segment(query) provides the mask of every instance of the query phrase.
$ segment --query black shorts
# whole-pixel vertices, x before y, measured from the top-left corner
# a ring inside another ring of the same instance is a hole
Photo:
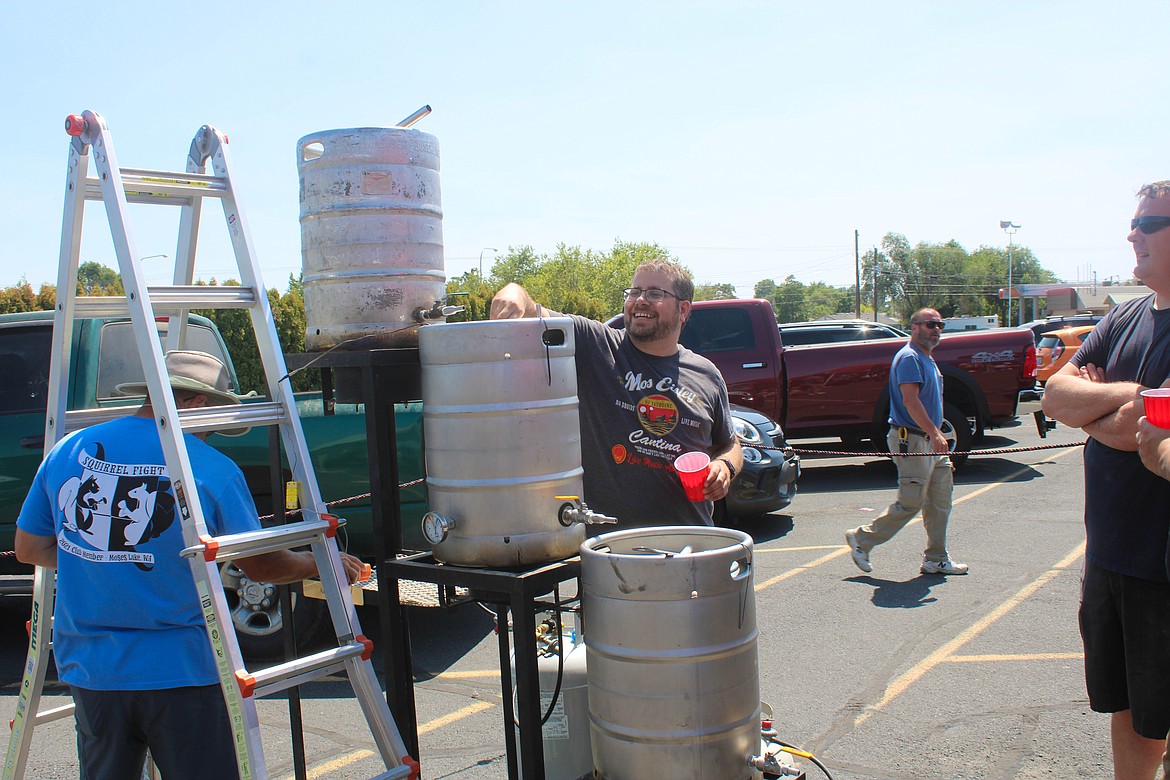
[[[1165,739],[1170,728],[1170,585],[1115,573],[1086,562],[1083,578],[1079,621],[1084,646],[1086,682],[1091,708],[1096,712],[1110,713],[1131,710],[1134,732],[1149,739]]]
[[[219,685],[139,691],[93,691],[70,686],[75,705],[81,778],[140,778],[148,747],[161,775],[168,780],[230,780],[239,778],[229,717]]]

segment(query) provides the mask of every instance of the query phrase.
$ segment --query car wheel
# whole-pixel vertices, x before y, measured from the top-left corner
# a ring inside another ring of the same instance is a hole
[[[974,438],[970,422],[959,408],[951,404],[944,404],[944,420],[940,429],[947,440],[951,452],[969,452]],[[965,462],[968,456],[962,455],[951,457],[956,467]]]
[[[285,621],[276,585],[251,581],[232,561],[220,565],[221,580],[241,651],[244,656],[254,659],[276,658],[283,655]],[[304,648],[315,645],[325,637],[332,626],[326,601],[303,596],[294,590],[291,596],[294,628],[298,647]]]

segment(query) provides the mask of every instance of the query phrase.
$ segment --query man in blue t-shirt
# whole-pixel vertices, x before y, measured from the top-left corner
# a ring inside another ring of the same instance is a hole
[[[1115,778],[1154,777],[1170,730],[1170,592],[1165,555],[1170,523],[1170,483],[1141,466],[1137,437],[1144,406],[1140,391],[1170,384],[1170,230],[1170,180],[1144,186],[1128,238],[1137,257],[1134,275],[1155,293],[1119,304],[1097,325],[1067,365],[1047,381],[1043,403],[1045,414],[1090,435],[1084,451],[1086,551],[1079,619],[1084,647],[1086,682],[1092,710],[1111,714],[1111,735]]]
[[[141,777],[147,748],[166,779],[219,780],[238,777],[232,732],[189,563],[179,553],[186,546],[149,398],[135,414],[74,432],[60,440],[41,464],[17,521],[15,552],[20,561],[58,570],[52,641],[59,679],[68,684],[75,703],[81,778]],[[195,435],[185,435],[186,445],[208,531],[215,536],[260,529],[257,512],[240,468]],[[229,390],[228,372],[221,362],[207,353],[175,350],[165,355],[172,391],[180,410],[240,402]],[[312,553],[281,550],[235,561],[252,581],[275,583],[296,582],[317,573]],[[357,580],[362,562],[349,555],[341,556],[350,582]],[[145,394],[144,384],[118,386],[129,395]]]
[[[921,511],[928,543],[920,569],[923,574],[963,575],[967,573],[968,565],[951,560],[946,548],[946,531],[952,504],[953,467],[948,454],[949,445],[940,429],[943,419],[942,381],[940,372],[931,354],[939,342],[944,323],[936,309],[924,308],[911,315],[911,340],[894,356],[888,381],[891,406],[887,441],[898,472],[898,492],[896,500],[872,523],[847,531],[845,537],[855,564],[864,572],[872,571],[871,550],[890,539]]]

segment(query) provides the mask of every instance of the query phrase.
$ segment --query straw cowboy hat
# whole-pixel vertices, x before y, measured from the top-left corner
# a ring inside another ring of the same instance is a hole
[[[237,405],[241,403],[240,397],[230,391],[230,377],[224,364],[211,354],[197,351],[173,350],[166,353],[164,360],[167,368],[172,389],[198,393],[208,396],[210,406]],[[120,393],[130,396],[140,396],[149,394],[145,381],[118,384],[115,389]],[[217,431],[223,435],[238,436],[250,431],[250,427]]]

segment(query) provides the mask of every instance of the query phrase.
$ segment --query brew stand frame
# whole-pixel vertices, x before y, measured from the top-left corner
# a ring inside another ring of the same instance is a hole
[[[457,588],[467,588],[475,600],[497,605],[510,612],[515,636],[528,639],[515,642],[516,707],[512,701],[511,652],[506,621],[498,626],[500,677],[509,780],[545,780],[537,651],[535,642],[536,614],[550,607],[537,598],[554,591],[563,582],[580,577],[579,557],[520,570],[496,570],[440,564],[427,552],[408,554],[400,548],[402,524],[394,404],[421,399],[421,366],[418,347],[350,351],[292,354],[285,356],[289,368],[321,368],[324,414],[333,414],[335,406],[333,370],[358,368],[365,415],[371,495],[372,526],[375,540],[382,655],[386,679],[386,699],[410,754],[420,757],[413,681],[413,668],[408,616],[399,596],[398,580],[419,581],[436,584],[444,597]],[[551,607],[560,610],[564,605],[559,601]]]

